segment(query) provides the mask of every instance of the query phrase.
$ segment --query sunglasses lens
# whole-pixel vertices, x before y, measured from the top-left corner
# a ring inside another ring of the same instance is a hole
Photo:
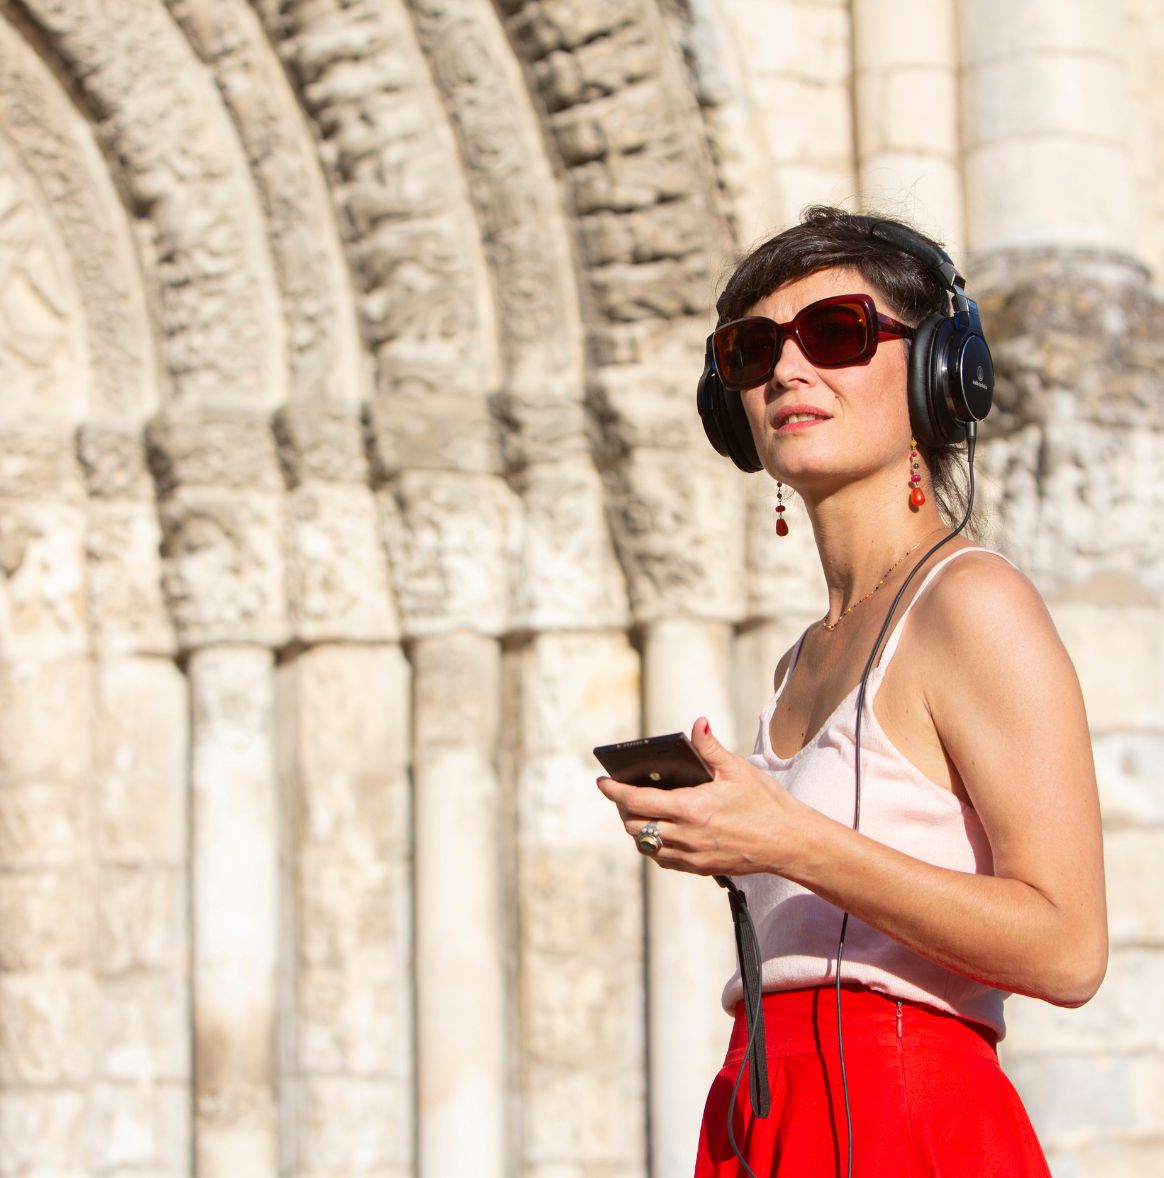
[[[797,319],[796,324],[798,338],[807,358],[817,366],[836,367],[854,363],[868,356],[875,337],[870,330],[870,320],[865,308],[859,303],[834,303],[807,308]]]
[[[766,317],[752,317],[725,324],[713,333],[713,352],[717,372],[725,387],[736,390],[752,388],[769,380],[778,362],[786,331],[790,329],[806,359],[815,366],[825,368],[842,367],[869,359],[875,353],[879,332],[873,303],[864,296],[842,296],[813,304],[801,310],[791,323],[781,325]]]
[[[726,387],[738,390],[750,388],[765,382],[771,375],[776,362],[780,329],[773,321],[765,319],[747,319],[726,325],[714,332],[714,355],[717,372]]]

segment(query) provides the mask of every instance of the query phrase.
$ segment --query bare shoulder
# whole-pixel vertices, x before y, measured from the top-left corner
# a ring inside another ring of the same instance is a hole
[[[1034,584],[1020,571],[993,552],[968,552],[943,570],[917,604],[917,626],[912,638],[918,663],[930,673],[926,676],[935,694],[983,692],[999,697],[1030,699],[1056,687],[1077,691],[1076,673],[1044,601]]]
[[[1031,643],[1037,644],[1049,640],[1061,646],[1044,600],[1028,577],[999,555],[985,551],[968,551],[943,569],[917,604],[919,638],[927,647],[965,652],[968,648],[1021,651]]]

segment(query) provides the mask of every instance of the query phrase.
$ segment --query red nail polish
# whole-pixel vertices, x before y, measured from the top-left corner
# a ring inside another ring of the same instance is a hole
[[[705,721],[704,730],[705,735],[710,733],[710,723]]]

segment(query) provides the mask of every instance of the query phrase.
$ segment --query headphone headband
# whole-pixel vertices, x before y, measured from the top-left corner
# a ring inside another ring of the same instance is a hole
[[[850,219],[854,223],[867,227],[869,236],[881,238],[924,263],[941,278],[944,286],[951,291],[963,290],[965,286],[965,279],[961,276],[952,260],[944,250],[899,223],[880,218],[854,214]]]

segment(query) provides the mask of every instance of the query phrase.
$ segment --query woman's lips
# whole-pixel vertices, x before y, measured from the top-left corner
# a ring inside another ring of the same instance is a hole
[[[829,420],[829,416],[808,406],[792,406],[781,409],[776,416],[773,428],[779,432],[796,432],[808,429]]]

